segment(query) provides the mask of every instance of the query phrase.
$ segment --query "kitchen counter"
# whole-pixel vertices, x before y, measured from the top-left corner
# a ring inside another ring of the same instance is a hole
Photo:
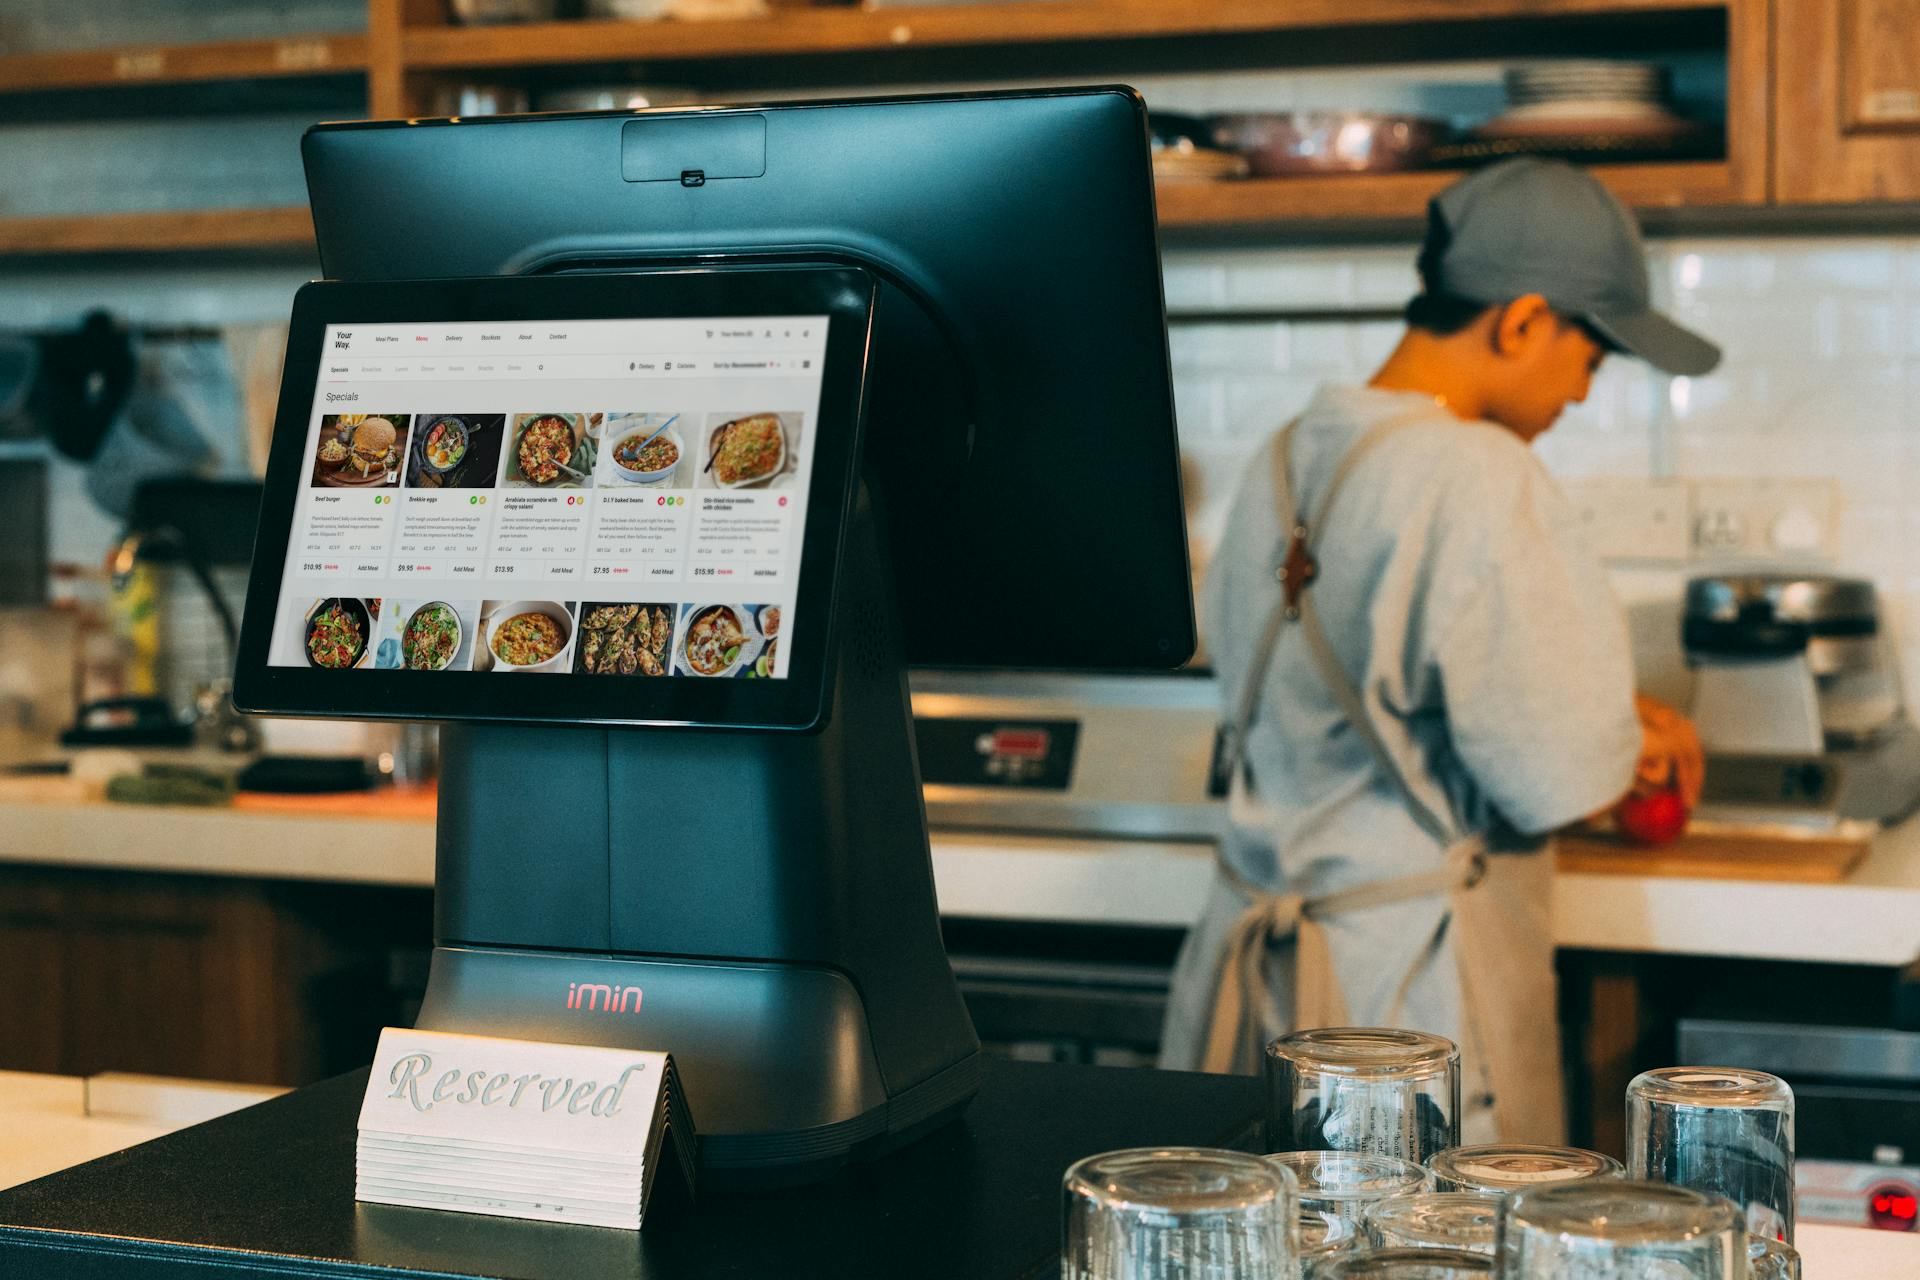
[[[704,1190],[694,1205],[656,1199],[657,1218],[640,1234],[361,1204],[352,1199],[354,1122],[366,1073],[353,1073],[0,1194],[0,1274],[81,1275],[103,1280],[199,1275],[215,1268],[228,1275],[391,1276],[614,1277],[917,1275],[972,1280],[1057,1275],[1059,1178],[1073,1158],[1122,1145],[1243,1144],[1260,1105],[1258,1080],[1152,1071],[989,1062],[980,1095],[960,1120],[899,1152],[810,1188],[753,1193]],[[1920,1274],[1920,1238],[1807,1223],[1797,1236],[1808,1274],[1824,1280],[1871,1280]],[[57,1078],[0,1076],[0,1115],[28,1105],[18,1100],[79,1084]],[[74,1159],[96,1153],[74,1146]]]
[[[32,800],[0,786],[0,862],[403,886],[432,884],[434,848],[430,793],[396,793],[312,799],[244,797],[242,808],[137,807],[66,798],[43,787]],[[1845,882],[1822,884],[1562,873],[1556,885],[1555,930],[1560,945],[1572,948],[1899,966],[1920,956],[1920,819],[1912,819],[1878,836],[1867,859]],[[1210,874],[1210,846],[1201,842],[1087,840],[934,832],[934,869],[943,913],[957,916],[1181,927],[1197,916]]]
[[[89,1116],[85,1107],[86,1081],[81,1077],[6,1071],[0,1071],[0,1189],[44,1176],[64,1168],[142,1143],[171,1131],[173,1126],[143,1118]]]

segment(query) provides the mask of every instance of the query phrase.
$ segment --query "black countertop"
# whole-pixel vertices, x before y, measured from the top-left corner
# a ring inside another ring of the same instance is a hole
[[[776,1191],[703,1191],[691,1206],[657,1191],[646,1229],[637,1233],[358,1203],[353,1199],[355,1124],[367,1073],[352,1073],[0,1193],[0,1276],[24,1280],[166,1280],[171,1277],[492,1277],[501,1280],[598,1280],[603,1277],[685,1280],[708,1277],[1011,1280],[1057,1275],[1061,1175],[1073,1159],[1128,1145],[1248,1145],[1261,1104],[1256,1079],[989,1060],[980,1093],[960,1120],[893,1154],[814,1186]]]

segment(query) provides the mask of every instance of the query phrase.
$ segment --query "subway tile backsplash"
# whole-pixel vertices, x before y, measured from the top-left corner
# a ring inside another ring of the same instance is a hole
[[[1562,478],[1817,477],[1832,480],[1840,500],[1834,570],[1875,579],[1910,689],[1920,690],[1920,236],[1677,238],[1651,244],[1655,302],[1714,338],[1727,352],[1721,368],[1704,379],[1670,379],[1628,359],[1608,362],[1589,395],[1536,445],[1545,464]],[[1204,566],[1250,452],[1303,405],[1321,381],[1363,381],[1391,346],[1400,328],[1377,318],[1380,309],[1400,305],[1416,287],[1413,243],[1395,245],[1172,252],[1166,263],[1169,308],[1176,316],[1237,310],[1310,313],[1294,321],[1230,322],[1215,315],[1175,323],[1171,345],[1196,563]],[[1676,596],[1684,568],[1669,574]]]
[[[1920,418],[1920,241],[1917,237],[1665,238],[1652,244],[1655,300],[1720,341],[1728,355],[1720,370],[1703,379],[1668,379],[1632,361],[1609,361],[1586,401],[1537,445],[1546,466],[1564,478],[1816,477],[1831,480],[1838,494],[1836,569],[1874,578],[1884,594],[1886,620],[1899,640],[1909,688],[1920,690]],[[1363,380],[1391,348],[1400,326],[1382,318],[1415,291],[1414,244],[1174,250],[1164,264],[1170,338],[1196,565],[1203,568],[1251,450],[1302,406],[1321,382]],[[63,324],[93,305],[107,305],[141,325],[241,325],[282,321],[294,287],[315,272],[309,263],[292,259],[243,265],[14,263],[0,270],[0,306],[11,328]],[[86,500],[78,469],[66,467],[55,477],[55,558],[96,564],[113,528]],[[1305,313],[1294,320],[1236,321],[1222,312]],[[1673,595],[1685,570],[1665,574]]]

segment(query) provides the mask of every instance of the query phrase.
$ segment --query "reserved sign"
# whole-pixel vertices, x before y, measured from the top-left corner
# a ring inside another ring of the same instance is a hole
[[[389,1028],[382,1033],[359,1123],[362,1130],[542,1147],[564,1147],[585,1154],[643,1153],[665,1075],[667,1054]]]
[[[391,1028],[383,1030],[359,1119],[356,1185],[359,1200],[637,1229],[668,1139],[674,1138],[672,1158],[692,1186],[691,1130],[669,1054]]]

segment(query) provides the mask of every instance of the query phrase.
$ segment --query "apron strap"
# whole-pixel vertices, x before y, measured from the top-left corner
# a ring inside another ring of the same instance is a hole
[[[1372,723],[1358,689],[1331,646],[1310,592],[1300,600],[1301,629],[1320,675],[1356,732],[1360,734],[1380,771],[1393,783],[1407,809],[1427,834],[1444,848],[1462,839],[1458,826],[1449,818],[1443,818],[1416,793]]]
[[[1257,1071],[1268,1033],[1261,1027],[1258,1011],[1275,1006],[1265,964],[1271,945],[1292,939],[1296,944],[1294,1026],[1342,1025],[1349,1020],[1344,996],[1334,976],[1330,943],[1322,921],[1344,913],[1447,894],[1477,885],[1486,871],[1484,841],[1471,839],[1453,844],[1443,867],[1375,882],[1308,899],[1298,894],[1276,894],[1261,890],[1221,863],[1226,879],[1249,903],[1229,926],[1225,936],[1223,965],[1202,1057],[1203,1070]],[[1389,1025],[1397,1023],[1415,978],[1423,970],[1432,943],[1402,977],[1384,1018]]]
[[[1229,781],[1237,775],[1247,733],[1257,715],[1258,705],[1284,623],[1300,617],[1310,597],[1306,590],[1316,569],[1311,552],[1313,532],[1322,527],[1344,483],[1364,453],[1394,430],[1424,418],[1426,409],[1387,418],[1367,429],[1343,454],[1310,522],[1300,518],[1292,480],[1290,463],[1291,445],[1301,419],[1290,420],[1276,436],[1271,446],[1271,467],[1280,522],[1290,552],[1297,546],[1304,554],[1304,565],[1289,554],[1275,572],[1284,593],[1266,619],[1237,697],[1233,719],[1223,727],[1217,777]],[[1302,574],[1304,581],[1289,583],[1291,574]]]

